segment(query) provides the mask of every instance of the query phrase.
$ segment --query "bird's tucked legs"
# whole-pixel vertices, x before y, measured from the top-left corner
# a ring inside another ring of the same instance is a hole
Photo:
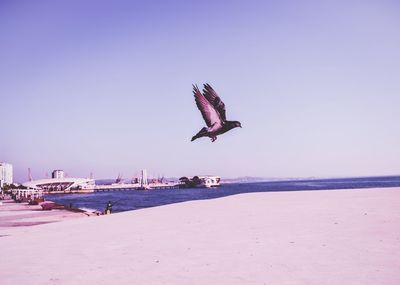
[[[218,139],[217,138],[216,136],[215,136],[216,137],[211,137],[211,141],[213,142]]]

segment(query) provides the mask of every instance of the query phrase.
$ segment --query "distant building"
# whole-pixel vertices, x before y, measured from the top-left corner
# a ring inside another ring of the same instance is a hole
[[[85,193],[94,191],[95,182],[93,179],[77,178],[53,178],[51,179],[43,179],[26,182],[22,184],[29,189],[33,189],[42,190],[46,193]]]
[[[204,187],[208,188],[213,187],[219,187],[220,185],[221,178],[218,176],[213,176],[207,175],[205,176],[181,177],[180,179],[181,187],[186,188],[200,188]]]
[[[62,170],[54,170],[52,173],[52,178],[55,179],[60,179],[64,178],[65,174],[64,176],[64,171]]]
[[[12,165],[8,163],[0,162],[0,180],[1,180],[6,184],[12,184],[13,182],[13,167]]]

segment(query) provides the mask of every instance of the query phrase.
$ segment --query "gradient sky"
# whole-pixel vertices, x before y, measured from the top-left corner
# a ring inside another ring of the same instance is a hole
[[[398,1],[117,1],[22,1],[0,0],[0,107],[1,113],[0,160],[14,164],[15,180],[22,182],[27,181],[27,167],[31,168],[34,179],[42,178],[54,169],[64,169],[70,176],[87,177],[92,171],[96,178],[114,178],[121,172],[126,179],[132,177],[143,167],[152,175],[179,176],[201,174],[213,174],[225,177],[250,176],[277,177],[320,177],[386,175],[400,174],[400,5]],[[190,138],[205,125],[195,105],[191,84],[211,83],[226,104],[228,119],[241,121],[243,126],[219,137],[213,144],[208,138],[190,142]]]

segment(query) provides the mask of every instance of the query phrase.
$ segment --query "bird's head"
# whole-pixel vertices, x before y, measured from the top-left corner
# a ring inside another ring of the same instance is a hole
[[[242,128],[242,126],[240,122],[238,121],[233,121],[233,125],[234,127],[238,127]]]

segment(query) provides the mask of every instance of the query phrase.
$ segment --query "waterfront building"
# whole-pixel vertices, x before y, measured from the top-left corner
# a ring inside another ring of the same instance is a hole
[[[22,184],[29,189],[34,189],[43,190],[44,193],[54,194],[59,193],[83,193],[94,192],[95,182],[93,179],[79,178],[52,178],[50,179],[43,179],[26,182]]]
[[[187,188],[195,188],[193,187],[199,188],[203,188],[219,187],[220,185],[221,178],[218,176],[213,176],[208,175],[204,176],[183,177],[179,178],[182,187]]]
[[[141,172],[141,177],[139,179],[139,183],[141,188],[145,189],[149,187],[148,182],[147,174],[147,170],[146,169],[142,169]]]
[[[54,179],[58,179],[62,178],[61,179],[65,177],[64,172],[63,170],[54,170],[52,173],[52,178]]]
[[[4,184],[12,184],[13,182],[13,167],[11,164],[3,162],[0,162],[0,180],[2,180]]]

